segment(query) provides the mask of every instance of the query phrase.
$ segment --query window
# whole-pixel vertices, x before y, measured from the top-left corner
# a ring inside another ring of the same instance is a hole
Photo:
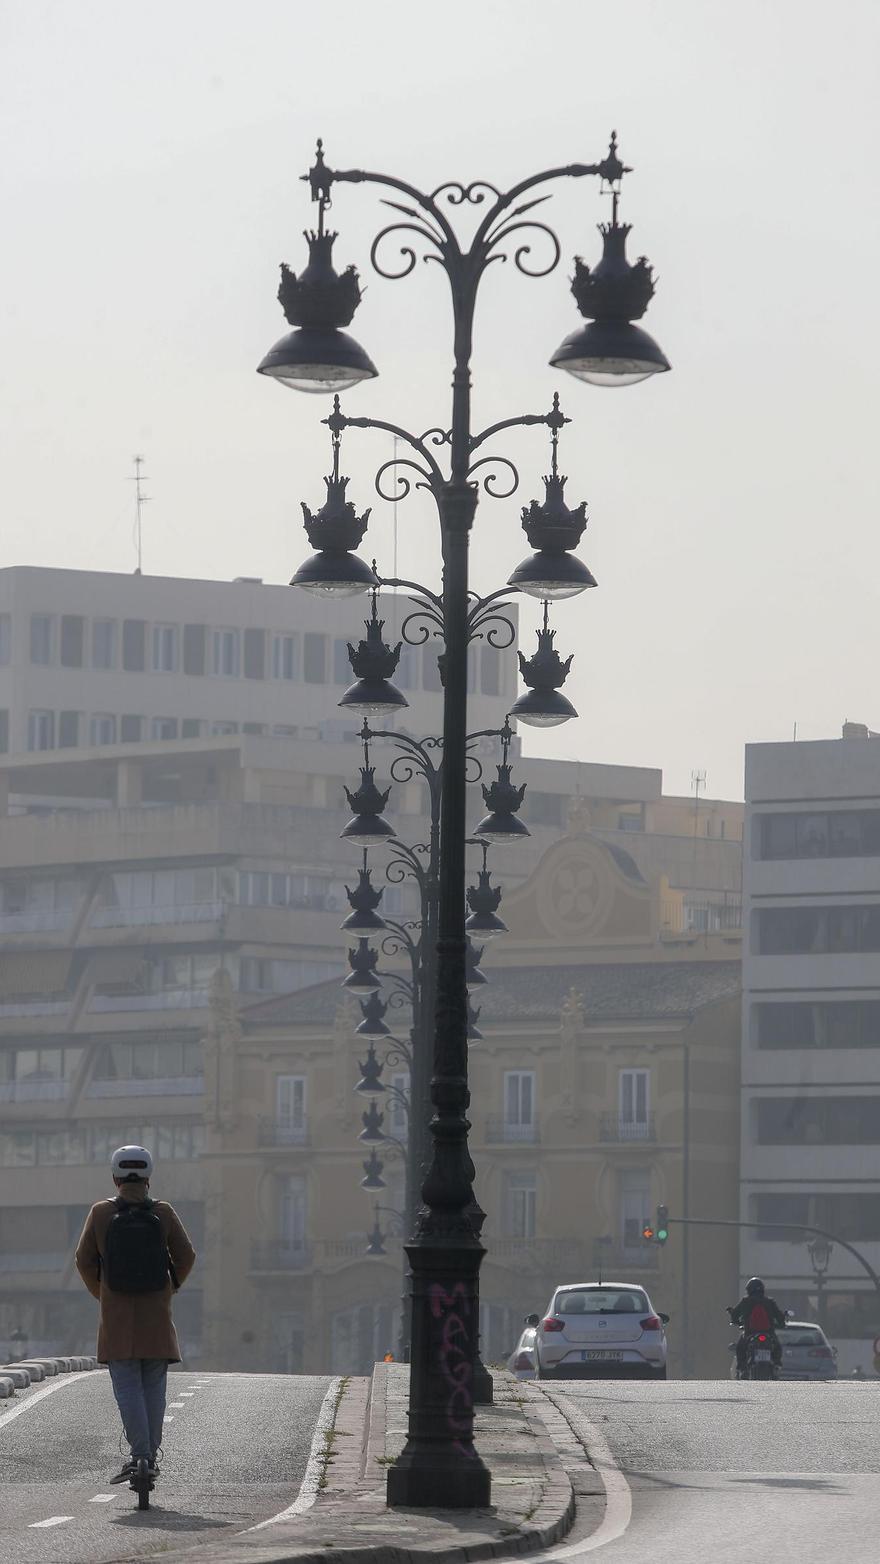
[[[254,628],[246,628],[244,632],[244,678],[263,680],[266,676],[266,638],[265,633],[262,629]]]
[[[619,1177],[621,1224],[621,1235],[624,1251],[642,1256],[645,1252],[641,1233],[650,1212],[650,1182],[648,1172],[643,1169],[630,1169],[622,1172]]]
[[[880,952],[880,906],[845,906],[811,908],[793,907],[759,909],[757,915],[758,952],[762,954],[792,954]]]
[[[115,666],[116,656],[116,637],[117,625],[114,619],[95,619],[92,624],[92,666],[96,669],[111,669]]]
[[[213,658],[213,671],[215,675],[225,677],[238,677],[240,672],[240,638],[239,631],[234,629],[219,629],[212,632]]]
[[[143,718],[137,715],[130,714],[121,716],[120,729],[121,742],[126,743],[136,743],[141,742],[143,733]]]
[[[537,1179],[535,1172],[520,1172],[507,1175],[506,1186],[506,1225],[509,1236],[521,1239],[533,1239],[536,1235],[536,1213]]]
[[[276,1131],[280,1143],[300,1143],[305,1139],[306,1129],[306,1078],[301,1075],[278,1075],[276,1079]]]
[[[880,809],[769,814],[759,817],[760,826],[759,845],[761,859],[796,859],[880,856]]]
[[[291,681],[297,677],[297,637],[292,634],[280,634],[273,637],[273,678]]]
[[[215,736],[230,736],[238,733],[239,729],[238,723],[231,721],[218,720],[211,723],[210,728],[211,734]]]
[[[123,620],[122,653],[123,668],[127,671],[145,671],[145,646],[146,626],[144,620],[134,619]]]
[[[116,742],[116,717],[111,714],[96,714],[91,717],[90,724],[90,744],[94,746],[109,745]]]
[[[880,1047],[880,1000],[838,1000],[825,1002],[766,1002],[755,1005],[756,1041],[759,1049],[841,1048],[865,1048]]]
[[[54,712],[45,710],[33,710],[29,713],[28,722],[28,749],[32,751],[40,751],[53,749],[54,743]]]
[[[500,653],[493,647],[484,645],[481,649],[481,687],[483,692],[490,695],[500,695]]]
[[[177,664],[178,629],[176,625],[162,624],[153,625],[153,670],[159,672],[176,672]]]
[[[51,664],[53,657],[54,623],[54,617],[46,614],[32,614],[30,621],[30,659],[32,664],[43,665]]]
[[[257,722],[245,722],[242,726],[242,731],[245,735],[258,736],[266,733],[267,729],[265,724]]]
[[[193,675],[204,675],[206,658],[206,626],[202,624],[185,624],[183,631],[183,673]]]
[[[422,648],[422,686],[424,690],[434,692],[440,691],[442,687],[438,664],[438,656],[441,650],[436,641],[432,639]]]
[[[60,662],[63,667],[80,668],[84,665],[84,634],[85,622],[82,616],[74,615],[62,615],[61,620],[60,645]]]
[[[535,1071],[509,1071],[504,1074],[503,1084],[504,1100],[504,1138],[511,1140],[534,1140],[535,1120]]]
[[[198,1041],[168,1038],[161,1040],[134,1043],[122,1040],[105,1044],[98,1056],[95,1069],[95,1080],[121,1080],[142,1081],[199,1078],[202,1074],[201,1050]]]
[[[622,1139],[643,1139],[649,1136],[649,1080],[650,1072],[646,1069],[624,1069],[619,1072],[619,1132]]]
[[[316,684],[325,682],[326,676],[326,655],[327,639],[325,635],[313,632],[306,632],[303,638],[303,675],[306,682]]]
[[[204,724],[201,719],[193,718],[183,718],[181,724],[181,739],[191,739],[200,737],[204,728]]]
[[[280,1180],[279,1201],[279,1236],[284,1248],[290,1250],[304,1250],[306,1235],[306,1181],[304,1177],[296,1175],[287,1175]]]
[[[759,1241],[794,1241],[798,1235],[780,1230],[779,1224],[816,1226],[835,1233],[845,1242],[880,1241],[880,1202],[874,1194],[857,1192],[834,1193],[818,1192],[764,1192],[751,1196],[751,1216],[759,1225],[756,1236]]]
[[[355,677],[349,659],[347,641],[340,639],[334,639],[333,646],[333,682],[339,685],[348,686],[353,682]]]
[[[3,612],[0,616],[0,665],[8,665],[11,657],[11,615]]]
[[[756,1141],[758,1145],[880,1145],[880,1096],[842,1097],[823,1098],[803,1096],[758,1099],[754,1105]]]
[[[160,717],[152,719],[152,739],[160,741],[169,741],[176,740],[178,733],[178,723],[176,718]]]
[[[79,742],[80,713],[73,711],[63,711],[59,713],[58,744],[59,748],[76,748]]]

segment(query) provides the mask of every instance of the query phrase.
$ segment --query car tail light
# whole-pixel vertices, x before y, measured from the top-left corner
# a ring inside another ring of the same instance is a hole
[[[520,1352],[515,1359],[514,1366],[515,1370],[528,1370],[533,1368],[534,1364],[531,1355],[526,1352]]]
[[[768,1337],[764,1334],[759,1334],[757,1339],[760,1344],[766,1344]]]
[[[832,1357],[832,1351],[828,1346],[813,1348],[808,1350],[808,1356],[827,1359]]]
[[[544,1332],[549,1333],[562,1332],[565,1328],[565,1322],[553,1317],[549,1317],[543,1320],[541,1327]]]
[[[662,1327],[662,1323],[659,1317],[651,1315],[640,1320],[640,1326],[643,1331],[659,1331]]]

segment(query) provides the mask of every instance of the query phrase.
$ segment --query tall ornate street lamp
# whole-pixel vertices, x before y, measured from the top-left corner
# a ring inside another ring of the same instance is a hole
[[[337,405],[327,421],[334,439],[334,465],[324,517],[307,515],[311,541],[325,565],[311,560],[304,587],[343,594],[367,586],[354,563],[360,523],[338,472],[338,438],[346,427],[379,429],[402,440],[411,454],[383,465],[376,476],[379,494],[385,469],[398,466],[397,496],[404,499],[414,485],[430,492],[438,508],[444,582],[440,595],[416,588],[434,618],[443,643],[444,712],[437,965],[431,1130],[433,1150],[416,1237],[406,1247],[413,1273],[409,1435],[405,1449],[388,1474],[388,1503],[409,1506],[480,1507],[490,1502],[490,1476],[474,1447],[472,1382],[478,1330],[478,1272],[484,1251],[471,1219],[474,1169],[468,1152],[467,1011],[465,911],[465,780],[467,753],[467,646],[501,595],[480,599],[468,590],[468,544],[480,487],[491,497],[506,498],[515,490],[519,475],[510,460],[480,454],[486,440],[506,429],[540,423],[553,427],[553,413],[508,417],[475,434],[471,429],[470,374],[475,307],[483,273],[514,239],[514,265],[528,277],[548,275],[560,260],[561,246],[552,230],[534,217],[535,188],[557,178],[597,176],[612,195],[612,223],[603,226],[604,255],[596,268],[578,262],[572,291],[588,324],[565,340],[551,361],[580,379],[607,385],[629,384],[670,367],[656,343],[637,326],[655,287],[648,262],[625,259],[626,227],[617,222],[618,197],[624,169],[614,138],[601,163],[564,165],[529,177],[503,192],[485,181],[444,183],[428,194],[389,174],[327,168],[321,146],[307,178],[318,209],[318,229],[309,235],[310,264],[298,278],[285,267],[279,297],[294,331],[277,343],[258,368],[296,389],[335,391],[377,374],[366,352],[345,332],[361,296],[355,271],[336,274],[329,257],[335,237],[325,231],[324,218],[335,185],[371,182],[393,192],[394,221],[379,231],[370,256],[379,275],[396,279],[410,275],[417,263],[413,234],[447,274],[451,291],[454,361],[450,423],[417,435],[382,419],[346,417]],[[529,715],[560,717],[559,678],[545,613],[544,631],[528,682],[540,698]],[[405,234],[397,270],[386,270],[377,255],[383,240],[393,232]],[[543,265],[530,265],[531,247],[514,237],[527,229],[550,241],[550,259]],[[448,214],[468,206],[480,217],[469,243],[460,239]],[[363,796],[368,819],[382,818],[372,777],[365,765]],[[498,488],[500,466],[511,474],[511,488]],[[538,549],[557,558],[565,548]]]

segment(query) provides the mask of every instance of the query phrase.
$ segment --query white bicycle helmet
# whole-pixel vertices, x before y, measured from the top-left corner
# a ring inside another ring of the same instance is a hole
[[[111,1161],[112,1173],[114,1177],[124,1181],[145,1181],[150,1179],[153,1169],[153,1159],[151,1153],[146,1148],[136,1145],[129,1145],[118,1148],[113,1154]]]

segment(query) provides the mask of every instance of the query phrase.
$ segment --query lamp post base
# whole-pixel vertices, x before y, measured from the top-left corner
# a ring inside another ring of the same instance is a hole
[[[473,1398],[475,1405],[492,1405],[494,1400],[494,1382],[491,1374],[478,1354],[474,1366],[473,1391]]]
[[[467,1221],[438,1232],[423,1232],[405,1247],[410,1262],[412,1291],[410,1387],[407,1442],[400,1456],[388,1472],[386,1493],[389,1506],[411,1508],[482,1509],[491,1503],[491,1477],[474,1446],[474,1366],[478,1335],[478,1272],[484,1251]]]

